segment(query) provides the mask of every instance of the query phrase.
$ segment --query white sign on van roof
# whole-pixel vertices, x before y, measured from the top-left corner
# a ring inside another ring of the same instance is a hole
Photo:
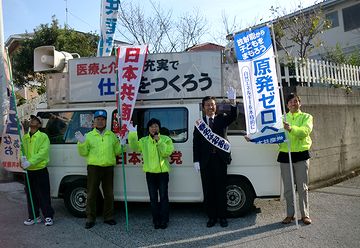
[[[165,53],[161,54],[149,54],[145,62],[144,69],[137,99],[143,100],[158,99],[201,98],[207,95],[212,96],[221,96],[221,53],[217,51],[205,51],[203,52]],[[108,101],[115,101],[116,84],[115,61],[115,56],[107,57],[82,58],[69,60],[69,92],[70,102],[85,102]]]

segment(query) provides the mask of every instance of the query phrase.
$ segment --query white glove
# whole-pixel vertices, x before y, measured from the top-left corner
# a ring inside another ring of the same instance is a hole
[[[194,168],[196,172],[200,172],[200,163],[198,162],[194,162]]]
[[[119,141],[121,145],[126,145],[126,139],[121,139],[121,137],[117,135],[116,136]]]
[[[129,132],[132,132],[137,131],[137,125],[133,126],[134,125],[130,123],[129,122],[128,127]]]
[[[83,143],[85,142],[85,137],[83,135],[80,131],[76,131],[75,134],[75,138],[76,138],[78,142]]]
[[[26,160],[27,162],[27,160],[26,156],[21,156],[21,163],[24,163]]]
[[[233,87],[229,86],[227,92],[227,98],[230,100],[236,100],[236,91]]]
[[[29,161],[27,160],[26,156],[22,156],[21,159],[21,167],[24,169],[26,169],[31,165]]]
[[[120,138],[120,141],[121,145],[126,145],[126,139],[121,140]]]

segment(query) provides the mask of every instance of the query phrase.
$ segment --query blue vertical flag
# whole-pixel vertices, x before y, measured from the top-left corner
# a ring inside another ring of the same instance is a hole
[[[285,141],[285,134],[283,129],[279,90],[275,64],[273,46],[271,40],[270,31],[269,27],[265,26],[257,29],[243,32],[235,35],[234,40],[234,45],[237,58],[244,102],[244,107],[246,119],[247,135],[252,142],[261,144],[270,143],[281,143]]]
[[[9,171],[17,172],[21,172],[23,171],[20,165],[21,144],[20,133],[17,116],[16,115],[16,102],[12,84],[11,79],[11,68],[6,51],[4,50],[2,60],[3,60],[2,65],[0,69],[0,75],[1,83],[5,84],[7,89],[7,96],[9,103],[7,110],[6,108],[5,122],[3,130],[1,137],[2,137],[0,147],[0,165]]]
[[[98,45],[97,57],[110,56],[113,48],[114,40],[114,36],[116,29],[117,20],[120,1],[118,0],[102,0],[101,5],[101,12],[100,37]]]

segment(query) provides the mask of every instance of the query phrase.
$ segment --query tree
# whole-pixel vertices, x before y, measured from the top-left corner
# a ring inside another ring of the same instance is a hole
[[[63,28],[58,24],[58,20],[53,16],[51,24],[42,24],[35,29],[33,34],[28,33],[25,39],[20,44],[20,48],[13,53],[11,57],[13,72],[13,78],[15,85],[21,87],[28,84],[32,81],[36,81],[42,85],[38,89],[39,93],[43,93],[45,86],[45,78],[44,73],[34,72],[33,67],[34,66],[33,59],[33,52],[36,47],[47,45],[55,46],[56,50],[69,52],[72,53],[77,53],[81,56],[87,57],[96,55],[98,36],[92,33],[83,33],[67,28]]]
[[[317,35],[322,33],[325,30],[329,28],[329,21],[325,19],[320,4],[316,5],[310,9],[304,11],[302,6],[300,3],[297,10],[293,14],[287,15],[285,10],[278,7],[272,6],[270,10],[275,18],[274,19],[274,28],[276,43],[278,50],[283,50],[288,57],[291,57],[291,50],[294,44],[298,46],[296,51],[298,56],[302,58],[306,58],[312,50],[314,48],[321,45],[321,41],[317,39]]]
[[[360,66],[360,55],[359,50],[356,50],[349,54],[346,54],[343,50],[339,43],[333,48],[327,48],[326,54],[322,57],[322,59],[339,64],[348,64],[356,66]]]
[[[196,10],[192,13],[187,13],[183,15],[177,20],[172,18],[172,11],[167,11],[161,8],[159,3],[157,4],[150,0],[152,8],[153,14],[148,17],[145,16],[143,8],[139,4],[135,5],[131,2],[120,2],[119,13],[119,26],[117,29],[121,36],[121,38],[132,44],[149,44],[149,52],[153,53],[166,52],[176,52],[183,51],[189,47],[197,44],[205,33],[207,29],[207,24],[206,19],[199,14]]]

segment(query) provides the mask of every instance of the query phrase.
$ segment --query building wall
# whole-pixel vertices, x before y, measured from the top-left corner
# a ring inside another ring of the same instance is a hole
[[[345,1],[340,1],[332,6],[322,9],[324,16],[329,13],[337,11],[338,17],[339,26],[335,27],[326,30],[321,34],[319,34],[310,42],[315,45],[314,49],[308,55],[308,57],[313,58],[319,58],[326,53],[329,48],[334,48],[338,43],[344,50],[344,52],[349,53],[356,51],[356,49],[360,49],[360,28],[355,29],[345,32],[344,27],[343,13],[342,9],[359,4],[360,4],[360,0],[349,0]],[[290,39],[290,34],[285,31],[285,37],[282,42],[285,46],[292,56],[299,56],[298,54],[299,46],[293,43]],[[280,50],[279,53],[280,56],[284,56],[284,51]]]
[[[329,180],[348,174],[352,171],[360,169],[360,90],[356,89],[349,93],[340,88],[325,88],[297,87],[295,90],[301,98],[302,104],[302,110],[313,115],[314,119],[314,128],[311,136],[313,141],[311,152],[313,156],[310,163],[310,168],[309,175],[311,184]]]
[[[343,9],[355,5],[360,4],[360,2],[355,0],[349,0],[351,1],[346,1],[341,4],[335,6],[331,8],[324,10],[325,14],[330,13],[337,10],[338,16],[339,26],[326,30],[323,34],[319,35],[319,39],[321,40],[323,45],[319,48],[314,49],[312,55],[317,54],[321,54],[325,52],[325,48],[331,47],[335,47],[338,42],[347,52],[349,47],[349,52],[354,51],[355,47],[360,48],[360,28],[351,30],[345,32],[344,28]]]

